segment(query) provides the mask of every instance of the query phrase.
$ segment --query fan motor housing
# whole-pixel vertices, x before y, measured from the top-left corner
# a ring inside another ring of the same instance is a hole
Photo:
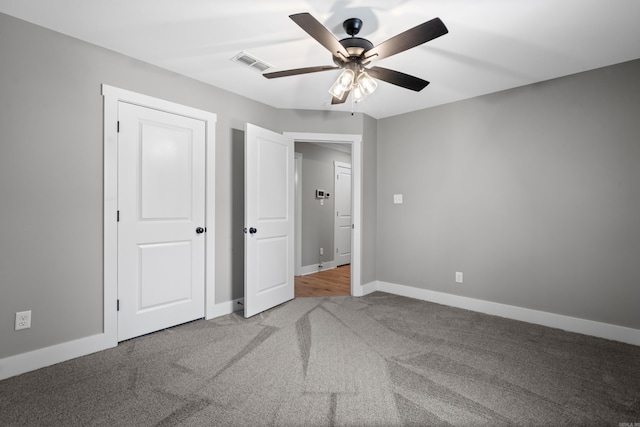
[[[341,66],[347,62],[351,62],[360,58],[363,52],[366,52],[374,47],[373,43],[366,39],[358,37],[349,37],[339,41],[341,45],[345,48],[350,55],[350,58],[344,58],[341,56],[333,56],[333,60],[337,65]]]

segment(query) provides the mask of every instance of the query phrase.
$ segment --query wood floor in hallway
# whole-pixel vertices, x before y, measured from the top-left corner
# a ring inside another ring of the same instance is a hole
[[[336,268],[308,275],[295,277],[295,297],[313,297],[336,296],[350,296],[350,265],[345,265]]]

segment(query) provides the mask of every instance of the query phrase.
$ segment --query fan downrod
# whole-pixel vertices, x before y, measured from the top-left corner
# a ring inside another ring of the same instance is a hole
[[[353,36],[357,35],[362,27],[362,20],[358,18],[349,18],[343,22],[343,27],[346,32],[349,36]]]

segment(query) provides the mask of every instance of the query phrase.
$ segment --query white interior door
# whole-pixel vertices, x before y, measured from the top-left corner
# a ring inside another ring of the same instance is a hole
[[[199,120],[121,102],[118,106],[119,133],[118,142],[118,337],[120,341],[204,317],[205,183],[205,123]]]
[[[335,198],[335,219],[334,224],[335,230],[334,234],[335,250],[335,260],[337,266],[348,264],[351,262],[351,232],[352,228],[351,195],[351,165],[339,162],[334,162],[335,176],[334,194]]]
[[[294,298],[294,143],[292,139],[271,131],[246,123],[245,134],[245,279],[244,311],[245,317],[249,317]]]

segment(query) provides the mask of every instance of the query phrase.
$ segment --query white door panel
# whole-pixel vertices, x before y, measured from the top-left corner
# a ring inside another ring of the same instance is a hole
[[[204,313],[204,234],[196,232],[196,228],[205,226],[205,125],[202,121],[121,102],[118,111],[120,130],[118,138],[118,208],[119,212],[118,233],[118,340],[123,340],[203,317]]]
[[[351,262],[351,234],[352,230],[351,195],[351,165],[339,162],[335,162],[335,184],[334,188],[335,202],[335,230],[334,234],[335,248],[335,260],[337,266],[348,264]]]
[[[192,132],[188,129],[171,127],[160,123],[144,123],[140,124],[141,140],[141,171],[140,175],[141,187],[141,218],[146,219],[181,219],[188,220],[191,216],[191,194],[190,190],[192,175]]]
[[[151,244],[139,244],[139,264],[138,269],[140,273],[140,298],[138,310],[140,313],[166,305],[188,301],[191,297],[191,289],[190,282],[182,279],[191,275],[191,256],[193,249],[190,241],[176,241],[178,242]],[[171,259],[171,264],[165,261]]]
[[[280,287],[287,286],[287,267],[288,261],[287,240],[287,236],[278,236],[271,238],[256,238],[256,249],[258,265],[257,266],[257,275],[259,279],[257,287],[257,294],[260,295],[266,292],[275,291]]]
[[[294,248],[294,165],[293,140],[284,136],[247,123],[245,131],[245,292],[244,302],[245,317],[249,317],[294,298],[294,268],[293,264]]]

